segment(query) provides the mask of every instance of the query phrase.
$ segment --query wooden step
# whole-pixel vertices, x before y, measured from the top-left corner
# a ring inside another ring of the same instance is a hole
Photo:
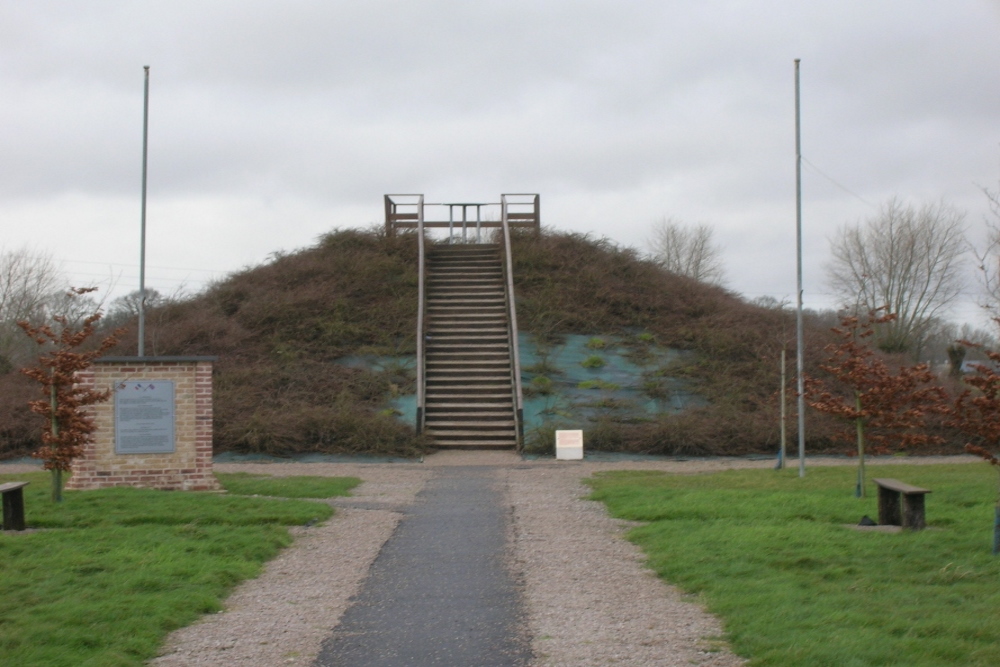
[[[428,348],[426,359],[461,359],[465,360],[486,359],[493,360],[501,358],[510,361],[510,352],[507,346],[499,344],[495,347],[489,346],[478,346],[473,344],[457,346]]]
[[[457,352],[455,353],[429,353],[425,361],[428,368],[432,363],[434,368],[450,367],[454,369],[475,368],[488,369],[492,370],[499,367],[510,368],[510,354],[495,353]]]
[[[428,388],[426,394],[427,404],[433,407],[436,400],[445,403],[460,400],[467,403],[481,402],[488,403],[511,399],[513,395],[513,386],[491,386],[487,385],[473,386],[467,385],[454,385],[463,388],[458,391],[446,386],[436,386]]]
[[[474,337],[483,333],[490,334],[497,332],[502,332],[506,334],[507,330],[502,321],[498,321],[490,319],[472,320],[467,320],[455,322],[440,322],[429,318],[427,325],[427,333],[433,335],[453,335],[457,333],[465,332]]]
[[[445,300],[438,303],[426,305],[426,313],[430,318],[439,319],[455,316],[462,316],[469,317],[474,316],[499,318],[505,325],[507,316],[507,308],[506,303],[494,303],[472,307],[470,307]]]
[[[504,282],[501,275],[493,276],[494,275],[473,274],[465,275],[443,274],[445,275],[430,275],[428,281],[428,290],[433,291],[447,289],[453,289],[457,287],[464,287],[472,289],[504,289]]]
[[[427,299],[427,304],[428,308],[432,308],[436,306],[445,307],[469,306],[478,307],[484,307],[497,306],[504,307],[505,301],[502,295],[497,296],[485,295],[481,296],[467,295],[443,295],[441,296],[432,296]]]
[[[477,362],[473,365],[459,362],[435,362],[426,366],[428,381],[443,380],[449,378],[467,378],[471,380],[485,380],[489,378],[494,381],[502,379],[508,381],[511,376],[509,359],[502,362],[481,364]]]
[[[458,274],[502,275],[502,266],[499,260],[475,260],[473,261],[467,261],[444,263],[434,263],[428,266],[428,276],[435,275]]]
[[[435,402],[435,404],[427,409],[442,410],[446,410],[452,412],[459,412],[467,410],[471,411],[478,410],[511,410],[513,406],[513,401],[501,402],[495,401],[473,402],[464,401],[462,402],[456,402],[440,400]]]
[[[492,450],[512,450],[516,448],[516,440],[514,443],[506,442],[488,442],[484,441],[473,443],[457,443],[447,444],[435,443],[430,446],[434,449],[443,450],[481,451]]]
[[[479,365],[462,364],[455,362],[435,362],[431,365],[427,365],[427,380],[442,380],[452,377],[469,377],[476,380],[483,380],[487,378],[495,378],[506,382],[510,382],[510,364],[509,360],[502,363]]]
[[[478,350],[467,347],[458,349],[461,351],[428,351],[424,363],[434,362],[437,366],[447,362],[454,361],[458,367],[474,367],[479,360],[487,366],[493,366],[502,361],[506,366],[510,366],[510,356],[509,352],[490,350]]]
[[[442,437],[472,441],[479,439],[498,439],[506,437],[517,438],[512,425],[510,429],[476,429],[448,430],[437,430],[429,428],[427,430],[432,437],[439,442]]]

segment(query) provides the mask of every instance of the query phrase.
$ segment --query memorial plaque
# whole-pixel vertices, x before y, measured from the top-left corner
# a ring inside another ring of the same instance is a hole
[[[173,381],[162,380],[120,381],[115,388],[115,454],[171,453],[175,451],[175,402]]]

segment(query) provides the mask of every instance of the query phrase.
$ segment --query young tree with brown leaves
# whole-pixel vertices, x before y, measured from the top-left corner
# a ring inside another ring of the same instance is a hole
[[[1000,440],[1000,376],[995,369],[1000,368],[1000,353],[985,349],[982,345],[966,341],[958,341],[963,345],[978,348],[986,354],[991,364],[978,364],[974,366],[976,373],[965,376],[964,381],[968,388],[957,396],[949,413],[949,425],[976,439],[978,443],[967,443],[964,448],[970,453],[981,457],[1000,472],[1000,459],[985,446],[995,447]],[[998,494],[998,501],[995,508],[993,550],[993,555],[1000,555],[1000,494]]]
[[[864,321],[854,316],[844,317],[840,327],[832,329],[843,341],[825,348],[830,354],[828,364],[819,366],[832,376],[832,383],[815,378],[806,378],[807,403],[813,408],[846,420],[853,425],[853,434],[845,434],[845,440],[856,440],[859,461],[856,496],[865,497],[865,462],[866,448],[875,454],[940,439],[926,433],[923,429],[927,413],[942,411],[946,394],[942,388],[932,384],[935,379],[925,364],[901,367],[894,373],[883,358],[872,350],[868,343],[877,327],[895,320],[893,313],[880,315],[878,310],[872,310]]]
[[[73,327],[65,316],[54,317],[59,330],[55,331],[50,325],[33,326],[27,321],[18,321],[18,326],[40,345],[54,345],[52,353],[39,356],[39,367],[23,368],[21,372],[40,383],[45,399],[29,402],[31,410],[45,418],[47,423],[42,435],[43,446],[31,456],[45,460],[43,468],[52,472],[52,500],[57,503],[62,501],[63,473],[69,471],[72,460],[81,454],[85,445],[91,442],[96,426],[85,407],[108,400],[111,391],[101,392],[79,386],[77,382],[77,373],[89,367],[93,361],[118,342],[119,330],[107,337],[96,347],[83,351],[79,350],[95,333],[95,324],[101,317],[101,313],[94,313],[83,320],[79,328]],[[94,288],[75,288],[69,293],[76,296],[91,292]]]

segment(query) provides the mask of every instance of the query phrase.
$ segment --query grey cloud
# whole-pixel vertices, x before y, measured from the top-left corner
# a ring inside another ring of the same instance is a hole
[[[673,212],[720,226],[746,253],[731,252],[733,264],[762,274],[742,281],[747,290],[790,280],[767,251],[787,245],[789,216],[794,212],[792,59],[802,58],[804,155],[838,184],[807,167],[804,175],[813,255],[825,251],[825,231],[867,210],[854,194],[875,203],[895,194],[922,199],[953,198],[974,217],[986,207],[974,185],[997,182],[1000,136],[995,120],[1000,103],[999,9],[985,1],[848,0],[832,3],[713,0],[704,2],[514,1],[222,1],[218,2],[97,0],[87,3],[0,1],[0,181],[0,216],[29,203],[40,210],[68,192],[117,201],[137,196],[141,153],[142,65],[151,65],[150,194],[169,201],[238,201],[253,211],[293,200],[309,220],[338,220],[366,209],[377,220],[383,192],[418,190],[433,198],[493,198],[506,188],[542,192],[549,221],[569,228],[600,231],[624,243],[642,243],[644,225]],[[250,234],[264,249],[311,242],[317,222],[310,222],[309,236]],[[229,224],[219,203],[218,225]]]

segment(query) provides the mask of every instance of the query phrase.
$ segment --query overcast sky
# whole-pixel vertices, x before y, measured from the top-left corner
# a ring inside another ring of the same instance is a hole
[[[916,204],[944,200],[966,211],[970,234],[979,237],[989,208],[981,189],[1000,182],[1000,0],[685,1],[510,0],[310,1],[205,0],[64,2],[0,0],[0,214],[3,248],[52,253],[74,284],[101,283],[118,294],[138,288],[144,64],[150,66],[147,285],[169,294],[182,286],[194,292],[229,272],[266,261],[271,252],[307,247],[326,231],[382,222],[384,193],[424,193],[429,201],[498,201],[502,192],[540,193],[544,225],[642,248],[654,222],[666,216],[711,225],[724,249],[727,285],[750,298],[765,295],[795,301],[794,59],[801,58],[805,306],[830,306],[825,274],[830,235],[840,226],[870,216],[891,196]],[[974,317],[974,278],[971,282],[958,318]]]

